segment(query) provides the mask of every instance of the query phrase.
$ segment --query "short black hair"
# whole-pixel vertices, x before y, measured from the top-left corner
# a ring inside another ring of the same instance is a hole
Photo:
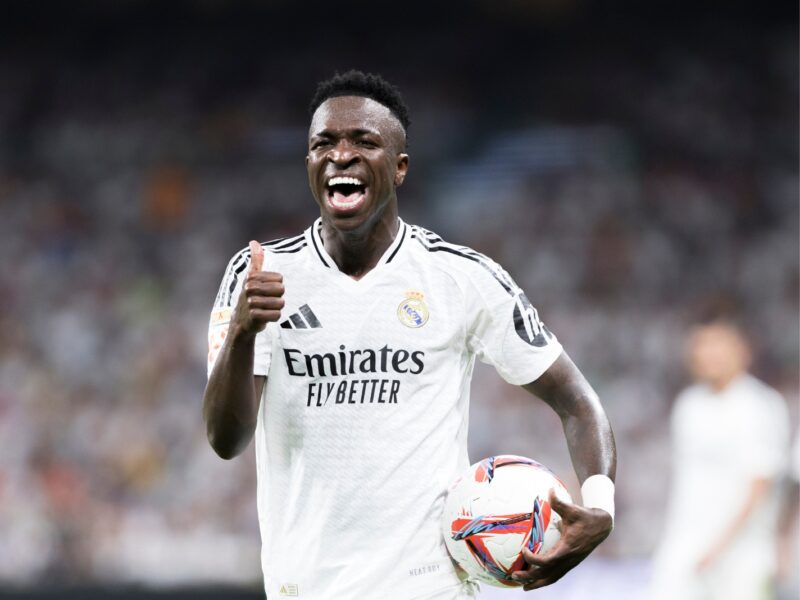
[[[406,105],[398,89],[379,75],[368,73],[353,69],[341,74],[337,73],[331,78],[319,83],[309,106],[309,112],[312,116],[322,103],[332,97],[349,96],[358,96],[370,98],[388,108],[400,122],[407,134],[411,122]]]

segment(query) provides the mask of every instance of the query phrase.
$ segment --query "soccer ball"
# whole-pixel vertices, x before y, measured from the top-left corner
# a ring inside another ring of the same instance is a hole
[[[548,552],[561,537],[561,517],[550,508],[549,493],[552,488],[559,498],[571,502],[571,498],[562,482],[545,466],[529,458],[511,455],[501,455],[485,459],[473,465],[453,483],[446,498],[442,521],[442,530],[447,548],[451,556],[470,577],[489,584],[502,587],[515,587],[523,585],[510,577],[513,572],[529,568],[521,552],[524,545],[535,554]]]

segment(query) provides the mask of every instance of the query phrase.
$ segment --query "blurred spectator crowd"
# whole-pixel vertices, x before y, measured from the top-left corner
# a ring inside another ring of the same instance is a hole
[[[194,29],[170,21],[141,38],[125,34],[125,12],[104,14],[103,27],[5,37],[0,55],[0,385],[0,583],[140,581],[156,585],[209,581],[254,582],[260,578],[253,455],[224,463],[208,448],[200,410],[204,385],[207,319],[226,261],[252,237],[264,240],[299,233],[316,215],[303,169],[308,103],[316,80],[352,66],[381,71],[400,86],[411,109],[411,172],[399,194],[402,217],[491,256],[509,270],[601,394],[619,444],[618,527],[601,551],[609,558],[647,557],[658,537],[669,478],[667,420],[674,393],[687,381],[680,361],[684,331],[702,306],[719,302],[739,309],[757,350],[756,372],[796,405],[798,352],[797,31],[772,23],[701,25],[675,40],[656,29],[604,36],[582,24],[564,40],[565,24],[548,23],[529,44],[521,24],[502,19],[482,39],[488,50],[456,46],[473,34],[481,15],[455,21],[450,32],[389,30],[386,45],[405,48],[402,57],[384,51],[363,57],[352,44],[335,56],[318,40],[301,45],[284,30],[259,38],[260,29],[229,17],[217,30],[200,17]],[[473,386],[471,458],[502,452],[532,455],[554,468],[577,490],[559,421],[546,407],[479,368]]]

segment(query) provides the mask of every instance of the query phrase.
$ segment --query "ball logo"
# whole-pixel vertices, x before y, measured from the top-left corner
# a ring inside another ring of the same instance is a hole
[[[405,294],[405,298],[398,307],[397,312],[398,318],[403,325],[412,328],[417,328],[421,327],[428,321],[429,315],[429,311],[424,299],[424,293],[414,290],[408,290]]]

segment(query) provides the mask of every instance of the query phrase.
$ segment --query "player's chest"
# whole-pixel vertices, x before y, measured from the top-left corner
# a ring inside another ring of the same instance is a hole
[[[408,367],[414,352],[423,351],[428,353],[455,349],[464,344],[464,315],[463,304],[457,288],[431,280],[423,275],[398,274],[375,281],[350,283],[324,278],[294,278],[285,276],[285,306],[276,328],[279,344],[285,348],[294,348],[302,351],[343,353],[349,358],[351,352],[361,352],[369,356],[374,352],[380,354],[376,360],[397,362],[400,368]],[[394,349],[390,357],[385,347]]]
[[[746,424],[736,410],[723,405],[718,401],[704,400],[697,403],[692,412],[691,417],[684,420],[683,430],[679,442],[691,456],[693,460],[701,461],[705,464],[721,467],[727,464],[735,464],[740,453],[742,442],[746,435]]]

